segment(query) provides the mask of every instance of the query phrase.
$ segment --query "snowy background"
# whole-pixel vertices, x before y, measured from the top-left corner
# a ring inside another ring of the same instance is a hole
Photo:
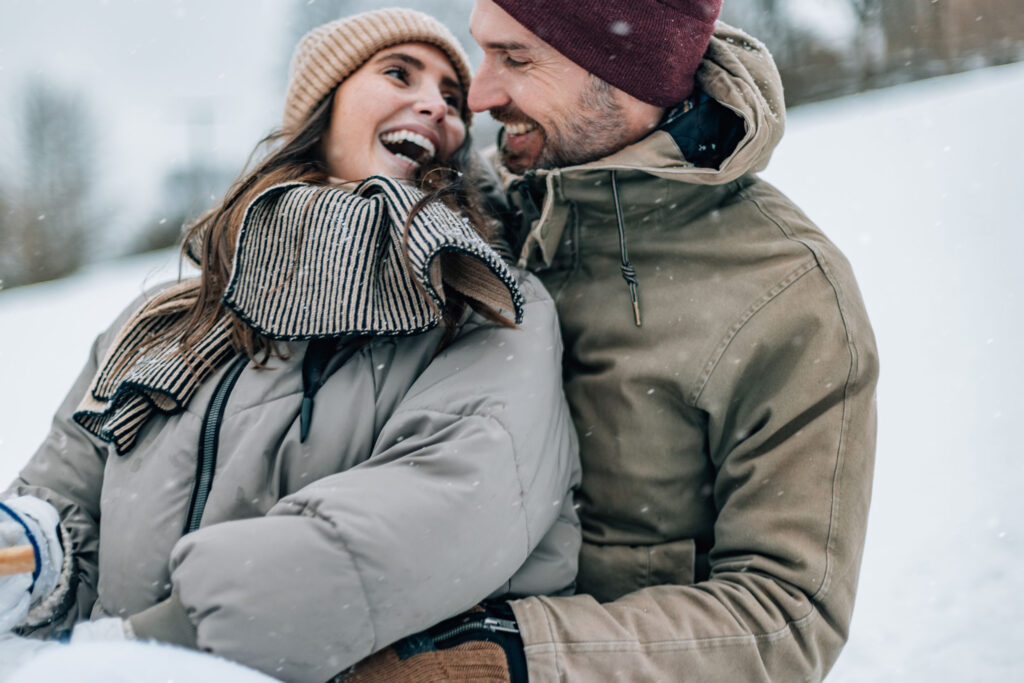
[[[1024,360],[1020,351],[1024,326],[1024,134],[1018,121],[1024,102],[1024,63],[931,80],[803,107],[791,113],[789,128],[765,176],[783,189],[838,243],[853,263],[877,335],[881,363],[878,446],[874,495],[852,636],[829,681],[1024,681],[1024,455],[1019,434],[1024,417]]]
[[[829,681],[1024,681],[1024,465],[1018,432],[1024,416],[1024,361],[1019,350],[1024,326],[1024,287],[1020,281],[1024,241],[1024,133],[1018,119],[1024,107],[1024,63],[966,73],[801,107],[791,113],[787,132],[765,176],[790,194],[848,255],[857,274],[877,334],[882,366],[878,397],[880,418],[875,488],[859,596],[850,640]],[[46,433],[49,418],[85,358],[93,336],[145,286],[176,275],[176,254],[166,251],[89,268],[65,280],[0,292],[0,480],[9,481]]]
[[[288,55],[289,6],[279,0],[177,0],[157,3],[134,0],[48,0],[34,4],[20,0],[0,0],[0,169],[4,174],[0,183],[16,178],[26,163],[21,137],[26,117],[21,101],[30,85],[42,85],[62,95],[78,97],[80,121],[93,149],[88,162],[95,182],[95,201],[102,206],[105,220],[102,230],[106,249],[123,254],[127,237],[148,221],[161,202],[166,171],[199,163],[236,173],[257,140],[272,130],[280,113]]]
[[[208,207],[237,176],[254,144],[279,123],[290,54],[302,33],[337,17],[386,5],[391,0],[0,0],[0,287],[7,288],[64,277],[82,265],[167,246],[177,239],[180,226]],[[1024,17],[1020,0],[726,0],[721,18],[757,36],[771,49],[785,84],[787,104],[793,105],[986,66],[1024,61]],[[468,33],[467,18],[475,0],[400,0],[445,21],[477,63],[482,55]],[[474,120],[474,138],[489,145],[497,129],[487,115]]]

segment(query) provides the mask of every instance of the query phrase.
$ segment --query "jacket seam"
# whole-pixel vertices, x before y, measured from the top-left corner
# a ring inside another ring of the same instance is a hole
[[[531,537],[530,528],[530,520],[526,503],[525,487],[521,470],[519,452],[511,431],[497,415],[475,412],[460,413],[423,407],[414,407],[397,410],[392,414],[392,418],[402,414],[419,412],[445,416],[455,418],[462,418],[473,417],[491,420],[499,426],[506,436],[512,448],[513,460],[518,486],[518,498],[523,515],[524,525],[524,535],[526,542],[525,557],[528,558],[534,547]]]
[[[312,517],[325,523],[333,530],[342,549],[351,560],[356,570],[363,599],[367,607],[367,611],[372,615],[374,612],[365,583],[361,566],[356,554],[352,552],[341,528],[330,518],[322,514],[308,503],[299,503],[283,500],[278,502],[295,509],[297,515]],[[378,637],[375,620],[371,618],[370,622],[372,633],[372,640],[371,653],[377,650]]]
[[[299,398],[303,397],[303,388],[300,386],[293,391],[270,397],[263,397],[252,403],[234,407],[233,411],[225,409],[223,420],[232,419],[254,409],[264,408],[280,401]],[[206,404],[200,407],[197,402],[189,401],[190,404],[197,403],[195,410],[185,407],[181,412],[187,414],[193,415],[201,420],[204,416],[206,411]],[[242,370],[243,375],[250,368],[246,367]],[[229,363],[223,367],[227,368],[231,365]],[[264,372],[267,370],[255,370],[258,372]]]
[[[563,670],[563,666],[559,656],[560,653],[557,647],[552,652],[555,670],[558,679],[563,679],[563,674],[568,673]],[[542,609],[541,612],[543,614],[549,637],[553,640],[555,631],[550,615],[546,609]]]
[[[528,644],[525,649],[529,651],[542,651],[550,649],[556,657],[558,652],[588,651],[597,648],[607,651],[651,652],[708,649],[752,642],[765,642],[771,644],[785,639],[795,629],[802,629],[817,617],[818,612],[812,606],[808,613],[799,618],[787,621],[781,628],[765,633],[756,633],[716,636],[704,638],[660,640],[642,642],[638,640],[595,640],[564,642],[553,639],[546,642]]]
[[[842,323],[850,364],[843,390],[842,413],[840,424],[840,432],[835,454],[835,464],[832,483],[832,497],[829,524],[825,547],[825,567],[820,587],[811,596],[812,601],[828,594],[833,572],[832,552],[834,544],[834,532],[838,522],[840,503],[840,490],[839,482],[843,472],[849,425],[848,421],[851,389],[854,383],[859,363],[859,356],[851,332],[846,309],[838,285],[827,260],[808,242],[793,235],[753,197],[743,194],[765,218],[773,223],[786,238],[802,245],[812,254],[834,296],[839,317]]]
[[[789,273],[769,289],[757,300],[746,309],[726,332],[704,367],[697,384],[689,398],[689,402],[692,406],[696,406],[710,379],[728,348],[734,339],[750,320],[768,304],[805,275],[817,267],[816,261],[811,260],[802,264]]]

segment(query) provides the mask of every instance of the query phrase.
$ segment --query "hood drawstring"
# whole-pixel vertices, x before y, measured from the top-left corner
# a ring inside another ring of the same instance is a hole
[[[616,178],[616,171],[611,171],[611,181],[617,221],[620,249],[621,273],[623,278],[629,286],[636,327],[642,326],[638,297],[639,282],[635,270],[628,257],[626,242],[625,230]]]

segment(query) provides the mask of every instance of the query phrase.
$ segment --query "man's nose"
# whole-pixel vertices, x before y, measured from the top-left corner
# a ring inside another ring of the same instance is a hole
[[[509,98],[498,78],[490,59],[486,57],[472,80],[467,96],[467,104],[472,111],[479,112],[508,104]]]

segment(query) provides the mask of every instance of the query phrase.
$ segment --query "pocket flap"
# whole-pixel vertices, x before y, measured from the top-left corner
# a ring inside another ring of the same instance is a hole
[[[580,554],[579,573],[577,579],[577,592],[590,594],[601,602],[609,602],[631,592],[648,586],[669,584],[688,585],[693,583],[696,549],[692,538],[664,543],[648,545],[600,545],[584,542]]]

